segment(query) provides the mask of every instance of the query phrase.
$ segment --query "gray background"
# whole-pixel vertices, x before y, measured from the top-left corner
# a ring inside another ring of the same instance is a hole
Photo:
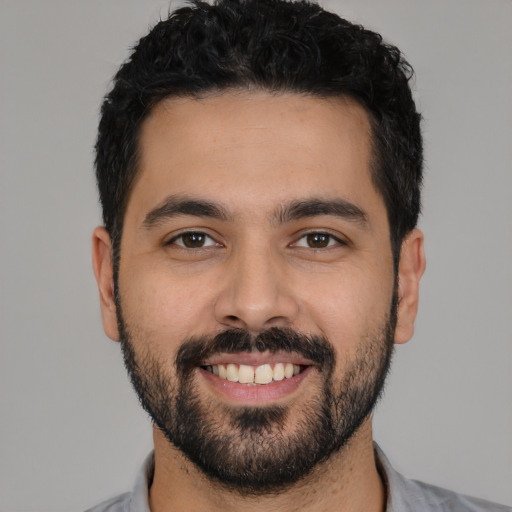
[[[151,445],[150,425],[129,386],[117,346],[102,333],[96,288],[90,264],[90,233],[100,219],[92,170],[92,151],[100,101],[118,64],[127,56],[128,47],[167,11],[167,2],[158,0],[0,0],[0,251],[0,509],[4,511],[78,511],[129,488],[138,466]],[[397,350],[393,372],[375,418],[375,436],[398,469],[409,476],[512,505],[512,172],[512,2],[508,0],[371,0],[328,1],[324,5],[381,32],[389,41],[399,45],[417,70],[415,93],[424,117],[427,168],[421,226],[426,233],[427,271],[422,284],[420,311],[415,338]]]

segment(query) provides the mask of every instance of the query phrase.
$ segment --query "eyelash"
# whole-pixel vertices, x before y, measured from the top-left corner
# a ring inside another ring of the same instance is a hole
[[[164,244],[168,246],[174,245],[182,249],[187,250],[192,250],[203,249],[209,247],[222,245],[214,240],[211,236],[204,232],[200,231],[187,231],[173,237]],[[204,245],[197,247],[186,247],[185,243],[177,243],[177,241],[181,239],[183,241],[184,237],[189,236],[194,236],[194,235],[208,239],[214,243],[204,246]]]
[[[173,237],[164,244],[168,246],[174,245],[185,250],[195,250],[216,246],[221,248],[222,244],[217,242],[208,234],[202,231],[187,231]],[[345,246],[347,243],[339,238],[327,232],[319,231],[313,231],[311,232],[302,234],[296,241],[289,246],[294,247],[301,247],[307,249],[307,248],[315,250],[326,250],[331,248],[335,245]],[[202,245],[195,247],[186,246],[182,239],[187,236],[195,236],[193,235],[209,239],[212,243],[208,245]],[[308,238],[309,237],[325,237],[327,240],[327,245],[320,247],[314,247],[302,245],[298,245],[300,241]],[[176,242],[181,239],[182,243],[178,243]]]
[[[295,242],[291,246],[307,248],[315,250],[325,250],[330,249],[337,245],[342,246],[348,245],[343,240],[335,236],[330,233],[321,231],[313,231],[304,234]],[[325,237],[327,240],[327,244],[323,247],[314,247],[308,246],[298,245],[300,241],[308,238],[309,237]]]

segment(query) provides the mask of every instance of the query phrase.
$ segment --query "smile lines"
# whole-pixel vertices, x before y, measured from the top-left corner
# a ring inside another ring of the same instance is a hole
[[[288,363],[278,363],[274,365],[264,364],[256,367],[242,364],[239,365],[230,363],[231,364],[219,364],[203,366],[203,369],[223,379],[233,382],[238,382],[244,384],[257,384],[262,385],[291,378],[303,371],[307,367]]]

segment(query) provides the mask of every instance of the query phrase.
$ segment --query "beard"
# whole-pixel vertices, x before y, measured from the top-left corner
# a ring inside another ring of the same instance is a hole
[[[132,335],[118,306],[118,320],[121,346],[126,367],[141,404],[167,439],[212,482],[245,496],[282,492],[312,472],[314,468],[342,450],[374,408],[381,394],[392,358],[396,320],[396,299],[389,316],[376,331],[363,338],[354,356],[339,363],[333,346],[325,337],[304,335],[291,329],[272,328],[255,336],[241,329],[227,330],[215,336],[187,339],[180,345],[173,369],[149,352],[150,340],[137,340],[147,349],[136,352]],[[207,358],[218,353],[256,352],[295,353],[305,357],[315,365],[320,383],[308,391],[309,398],[293,409],[293,404],[244,407],[215,402],[202,397],[194,377]]]

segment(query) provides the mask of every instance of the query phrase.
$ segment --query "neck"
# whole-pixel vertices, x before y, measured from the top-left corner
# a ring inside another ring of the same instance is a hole
[[[284,512],[303,510],[314,512],[346,511],[357,512],[383,512],[385,508],[385,489],[377,469],[374,456],[371,426],[371,419],[368,419],[342,450],[318,467],[298,484],[280,493],[254,497],[246,497],[228,490],[209,480],[175,448],[169,443],[158,429],[154,428],[155,458],[155,471],[150,493],[150,507],[152,512],[169,512],[177,510],[188,512],[200,510],[206,512],[223,512],[227,509],[243,508],[244,512],[269,511],[278,510]]]

